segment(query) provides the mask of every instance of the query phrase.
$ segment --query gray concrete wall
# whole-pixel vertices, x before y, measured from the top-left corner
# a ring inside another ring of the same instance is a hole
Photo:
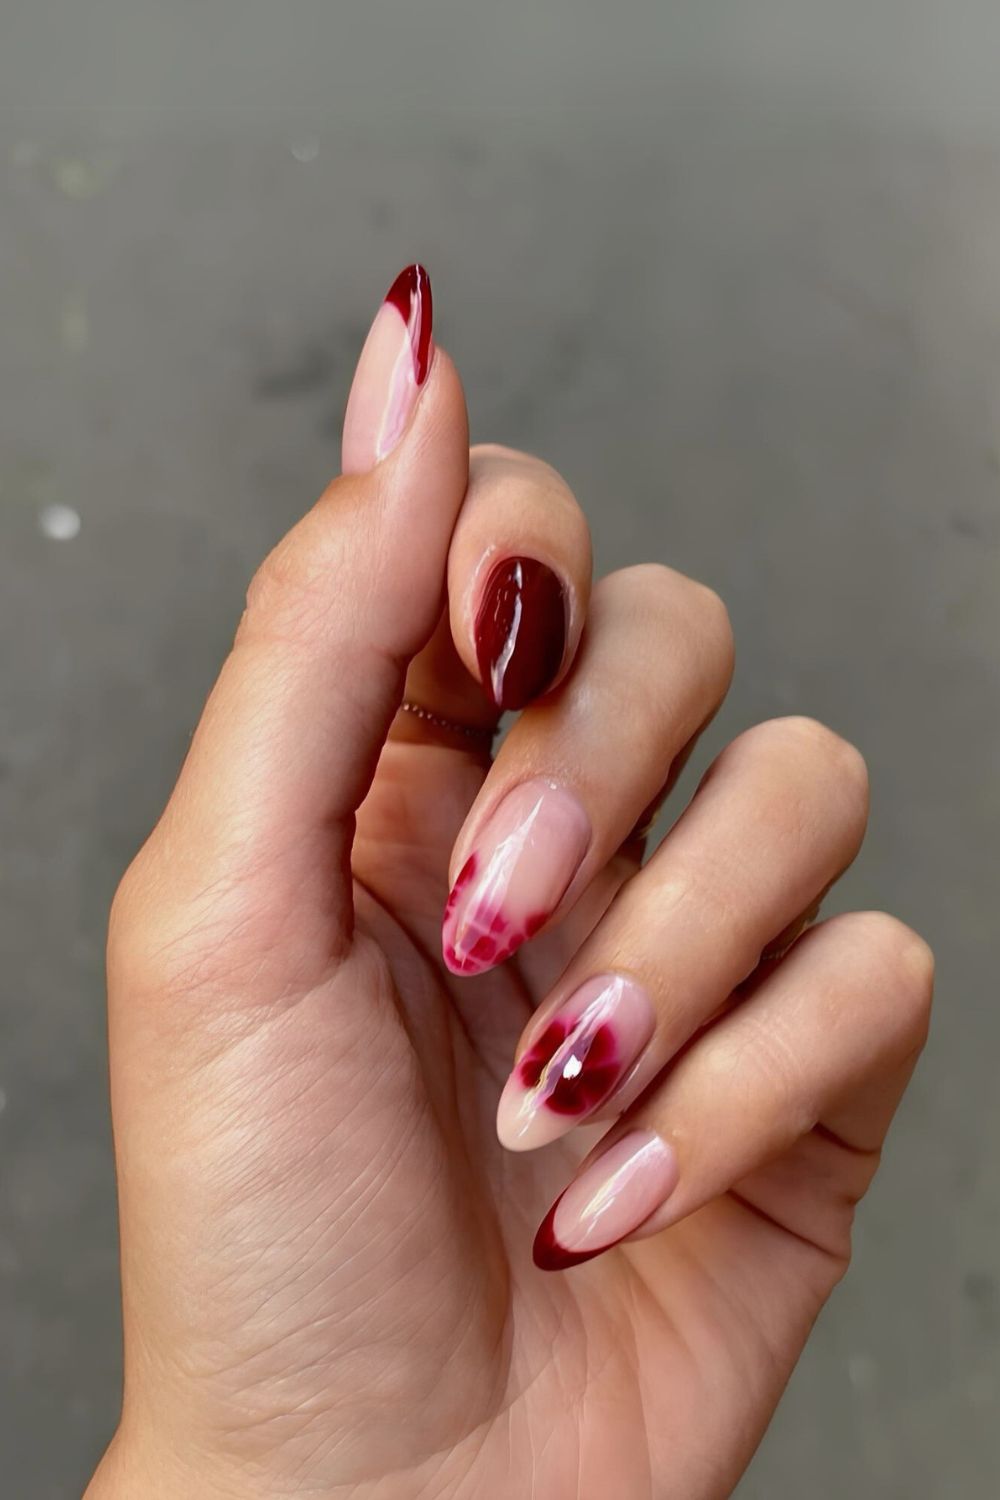
[[[1000,1470],[1000,1201],[996,978],[1000,576],[1000,10],[983,3],[555,3],[194,4],[7,0],[0,22],[0,875],[0,1496],[52,1500],[78,1491],[114,1423],[119,1379],[114,1207],[105,1088],[101,955],[106,907],[118,875],[162,803],[260,554],[316,494],[336,464],[339,412],[372,304],[401,262],[418,255],[433,268],[441,336],[465,372],[475,436],[536,448],[568,474],[592,517],[601,568],[656,556],[712,582],[730,603],[741,654],[734,691],[685,785],[724,739],[754,720],[795,708],[824,718],[863,747],[873,772],[874,816],[866,852],[830,906],[886,905],[926,933],[941,961],[936,1033],[858,1226],[856,1265],[820,1325],[739,1500],[933,1500],[994,1495]]]

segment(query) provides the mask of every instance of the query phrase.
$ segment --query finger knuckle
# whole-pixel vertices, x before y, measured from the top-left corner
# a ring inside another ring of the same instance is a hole
[[[678,595],[682,584],[686,582],[681,575],[663,564],[656,562],[649,562],[622,569],[617,576],[619,585],[646,613],[663,618],[675,616]]]
[[[615,576],[621,588],[646,611],[673,626],[680,614],[695,623],[699,632],[708,631],[725,640],[731,640],[732,628],[726,604],[712,587],[682,574],[662,563],[648,562],[623,569]]]
[[[700,716],[723,699],[731,681],[735,656],[733,631],[728,609],[718,593],[710,586],[679,573],[665,565],[653,562],[626,569],[612,576],[646,644],[663,642],[662,653],[652,646],[654,669],[647,681],[661,683],[668,696],[668,707],[672,715],[677,711],[676,690],[680,684]]]
[[[911,1028],[921,1039],[925,1038],[929,1027],[934,985],[935,963],[933,952],[925,940],[902,921],[884,912],[867,913],[872,941],[880,946],[888,972],[895,974],[899,981],[900,1006],[909,1018]]]
[[[807,716],[790,716],[769,721],[757,729],[769,738],[773,737],[786,754],[805,754],[819,767],[826,778],[835,782],[862,807],[867,807],[869,792],[869,776],[866,762],[860,750],[836,731],[818,720]]]
[[[306,628],[320,623],[328,613],[337,592],[330,587],[330,562],[300,545],[294,531],[283,539],[261,562],[247,588],[246,609],[240,630],[277,636],[288,635],[300,639]]]
[[[589,540],[589,529],[579,504],[568,482],[553,466],[539,457],[496,444],[482,444],[474,446],[470,455],[470,490],[488,485],[491,511],[495,512],[498,504],[508,503],[513,510],[520,509],[526,497],[543,503],[546,519],[551,520],[553,512],[557,512],[560,522],[579,528]]]
[[[899,918],[881,911],[850,913],[841,919],[842,930],[846,929],[856,951],[864,956],[866,987],[887,997],[902,1052],[908,1054],[922,1047],[928,1035],[932,1008],[935,968],[933,951],[924,939]]]
[[[719,594],[709,586],[696,582],[693,612],[699,621],[699,631],[709,653],[723,665],[727,676],[731,675],[735,656],[735,646],[733,628],[728,608]]]
[[[497,462],[528,466],[543,462],[525,452],[500,443],[487,442],[472,445],[470,449],[470,465],[474,472],[481,463]]]
[[[270,614],[280,605],[285,603],[289,595],[299,592],[302,582],[302,569],[297,550],[285,539],[272,549],[258,566],[247,589],[247,610],[254,615]]]
[[[144,982],[151,968],[151,946],[148,941],[149,925],[146,920],[150,902],[149,882],[146,873],[147,856],[144,849],[133,860],[121,878],[112,899],[108,920],[107,961],[109,975],[130,991]]]
[[[486,443],[474,445],[470,451],[470,485],[485,484],[520,496],[526,488],[540,488],[562,493],[572,498],[572,492],[567,482],[557,469],[540,457],[502,444]]]
[[[108,945],[109,953],[114,953],[121,947],[123,935],[129,930],[134,904],[132,890],[131,865],[120,880],[112,898],[108,921]]]
[[[809,1129],[808,1107],[807,1064],[801,1048],[773,1016],[767,1023],[748,1008],[734,1017],[730,1025],[716,1028],[706,1036],[699,1051],[699,1067],[712,1086],[735,1092],[737,1101],[755,1110],[764,1109],[770,1118],[782,1118],[794,1136]]]

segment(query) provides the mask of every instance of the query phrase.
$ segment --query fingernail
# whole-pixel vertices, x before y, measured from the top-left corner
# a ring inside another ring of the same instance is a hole
[[[580,865],[591,838],[590,820],[576,795],[552,782],[537,778],[513,789],[505,796],[480,831],[477,840],[450,893],[443,918],[443,950],[445,961],[454,974],[478,974],[502,961],[537,932],[558,905]]]
[[[342,468],[345,473],[366,473],[393,450],[405,432],[428,373],[433,355],[432,328],[432,297],[429,277],[423,266],[411,265],[402,272],[389,290],[371,328],[358,363],[345,414],[342,447]]]
[[[580,1174],[557,1201],[538,1230],[533,1247],[534,1263],[543,1270],[558,1270],[577,1265],[607,1250],[635,1231],[666,1201],[678,1183],[678,1167],[674,1149],[653,1132],[633,1131],[617,1142]]]
[[[557,1139],[604,1103],[623,1080],[652,1037],[656,1018],[646,990],[628,977],[613,974],[596,977],[578,988],[550,1019],[538,1037],[522,1055],[505,1086],[498,1106],[497,1129],[500,1142],[510,1150],[531,1150]]]
[[[566,639],[566,595],[558,576],[547,566],[534,558],[517,557],[504,559],[489,574],[475,625],[476,649],[482,684],[496,706],[505,709],[520,709],[551,686],[562,663]]]

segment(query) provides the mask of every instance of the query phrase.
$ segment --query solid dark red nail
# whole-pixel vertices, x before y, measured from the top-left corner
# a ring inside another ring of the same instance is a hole
[[[477,656],[483,687],[497,706],[504,709],[521,709],[551,686],[561,666],[566,644],[566,594],[555,572],[537,559],[518,557],[505,559],[493,568],[486,585],[475,626]]]

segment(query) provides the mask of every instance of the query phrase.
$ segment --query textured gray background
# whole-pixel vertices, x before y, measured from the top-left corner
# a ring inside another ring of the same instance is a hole
[[[350,4],[7,0],[0,18],[0,895],[0,1496],[52,1500],[77,1493],[112,1428],[119,1391],[115,1226],[105,1082],[101,955],[106,908],[118,875],[162,803],[260,554],[323,486],[336,462],[338,418],[367,318],[398,265],[417,255],[433,268],[441,335],[466,375],[475,436],[536,448],[568,474],[592,517],[601,568],[655,556],[711,581],[730,603],[741,655],[733,694],[698,762],[750,721],[795,708],[827,719],[866,751],[876,808],[867,850],[832,905],[886,905],[928,934],[940,957],[936,1032],[858,1227],[856,1265],[820,1325],[739,1499],[974,1500],[997,1493],[1000,1192],[995,988],[1000,510],[1000,17],[995,3],[601,3],[597,0]]]

